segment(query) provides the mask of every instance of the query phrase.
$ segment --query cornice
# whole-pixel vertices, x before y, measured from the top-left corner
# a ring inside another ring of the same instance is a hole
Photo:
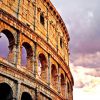
[[[65,31],[67,38],[68,36],[68,41],[70,41],[70,37],[66,26],[62,18],[54,6],[51,2],[50,0],[42,0],[45,2],[47,2],[45,3],[49,6],[47,7],[52,10],[56,17],[59,21],[61,25]]]

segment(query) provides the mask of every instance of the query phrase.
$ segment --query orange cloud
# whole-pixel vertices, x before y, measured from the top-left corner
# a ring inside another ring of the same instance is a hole
[[[70,64],[71,72],[72,72],[74,79],[75,83],[74,88],[74,100],[88,100],[85,98],[90,98],[92,100],[100,100],[100,97],[98,93],[100,93],[100,75],[99,77],[100,73],[99,75],[100,71],[100,68],[96,69],[97,68],[90,68],[92,67],[88,68],[87,68],[83,66],[74,66],[71,62]],[[82,95],[82,97],[78,97],[80,96]],[[98,99],[93,99],[96,98]]]

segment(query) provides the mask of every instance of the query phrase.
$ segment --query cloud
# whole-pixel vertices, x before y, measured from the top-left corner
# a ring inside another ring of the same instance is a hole
[[[99,76],[100,78],[100,68],[95,69],[97,68],[89,68],[82,66],[75,66],[72,64],[70,64],[70,67],[73,74],[74,80],[75,78],[75,83],[76,85],[75,86],[77,87],[77,84],[80,88],[79,84],[81,84],[81,85],[84,84],[84,86],[88,84],[90,81],[90,83],[93,82],[94,84],[94,79],[95,81],[97,77],[97,81],[99,79],[100,80]],[[77,83],[78,81],[79,83],[78,85]]]
[[[78,65],[88,67],[96,67],[94,68],[99,67],[100,67],[100,59],[99,61],[100,57],[100,51],[99,51],[95,53],[85,54],[74,54],[71,59],[71,62],[75,64],[77,66]]]
[[[99,95],[100,91],[99,89],[100,89],[100,87],[98,88],[97,86],[97,90],[99,91],[96,92],[86,92],[79,88],[75,88],[74,91],[74,97],[73,95],[74,99],[75,100],[100,100],[100,93]]]
[[[100,100],[100,60],[99,62],[100,56],[100,45],[99,47],[100,39],[100,15],[99,11],[100,7],[100,0],[62,0],[63,1],[55,0],[51,0],[59,11],[68,29],[70,36],[71,40],[70,41],[70,61],[71,61],[70,65],[71,71],[73,75],[75,83],[74,90],[74,100]]]
[[[61,15],[64,20],[64,22],[65,22],[69,32],[71,40],[70,43],[70,51],[73,56],[76,53],[84,53],[82,54],[90,53],[94,53],[98,51],[99,50],[100,52],[100,46],[98,46],[98,43],[100,43],[100,35],[99,37],[100,30],[99,25],[100,27],[100,15],[99,10],[100,8],[99,3],[100,5],[100,0],[85,0],[87,1],[81,0],[75,0],[77,1],[71,0],[64,0],[60,1],[56,0],[51,0],[54,4],[56,6],[57,10],[59,10]]]
[[[99,94],[100,92],[100,68],[98,68],[98,70],[95,68],[87,68],[83,66],[76,66],[71,63],[70,64],[71,72],[72,72],[74,79],[74,84],[75,82],[74,87],[74,94],[73,92],[74,96],[74,100],[85,100],[89,99],[94,100],[99,100],[100,98]]]
[[[74,87],[77,88],[81,88],[85,90],[93,90],[96,86],[100,85],[100,68],[98,68],[98,70],[95,68],[87,68],[83,66],[74,66],[71,62],[70,66],[74,79],[75,83]]]

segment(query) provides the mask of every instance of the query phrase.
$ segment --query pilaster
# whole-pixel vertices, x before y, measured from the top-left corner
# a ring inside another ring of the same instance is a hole
[[[35,41],[34,46],[34,57],[33,55],[34,59],[33,57],[34,61],[34,72],[33,70],[34,73],[35,78],[37,74],[37,66],[38,68],[37,59],[37,43]]]
[[[21,85],[21,81],[18,81],[17,83],[17,87],[16,96],[16,100],[20,100],[20,93]]]
[[[19,16],[20,5],[20,1],[22,0],[18,0],[18,6],[16,14],[17,19]]]
[[[60,65],[58,63],[58,93],[61,93],[61,82],[60,69]]]
[[[40,96],[40,92],[36,86],[35,93],[35,100],[41,100]]]
[[[47,43],[49,39],[48,33],[49,35],[48,31],[49,33],[48,29],[50,28],[48,28],[49,24],[48,15],[48,7],[47,10]]]
[[[20,53],[21,53],[20,48],[20,33],[17,33],[17,38],[16,51],[16,67],[18,64],[19,66],[21,62],[21,58]]]
[[[37,15],[36,17],[37,9],[37,0],[34,0],[34,4],[35,2],[34,7],[35,5],[34,14],[34,19],[33,28],[35,32],[36,23],[36,21]]]
[[[51,57],[49,53],[48,56],[48,85],[50,85],[50,81],[51,71],[51,66],[50,59]]]

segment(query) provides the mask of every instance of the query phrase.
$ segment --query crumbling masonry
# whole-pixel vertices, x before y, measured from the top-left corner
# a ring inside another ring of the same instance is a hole
[[[72,75],[69,68],[69,54],[68,43],[70,39],[69,36],[67,29],[62,19],[57,11],[50,1],[51,0],[0,0],[0,39],[1,41],[4,35],[8,41],[9,46],[7,46],[8,50],[7,55],[2,57],[0,53],[0,100],[73,100],[73,84],[74,84]],[[5,45],[1,43],[0,46],[0,51]],[[5,43],[5,40],[2,42]],[[23,50],[25,51],[23,54]]]

